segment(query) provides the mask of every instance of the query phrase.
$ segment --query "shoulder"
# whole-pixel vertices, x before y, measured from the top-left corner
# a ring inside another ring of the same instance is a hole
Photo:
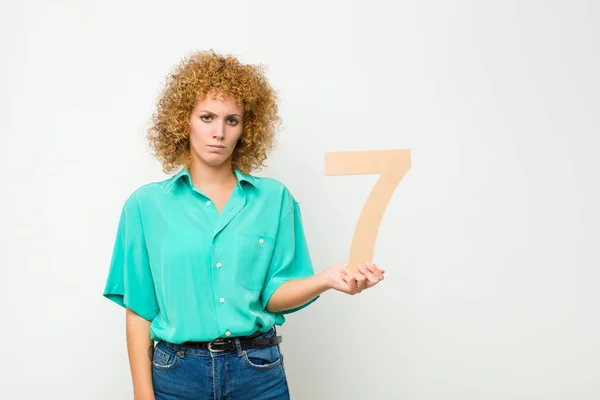
[[[271,177],[259,177],[253,176],[258,195],[266,202],[268,202],[273,209],[278,209],[282,219],[284,217],[296,208],[299,208],[299,204],[296,198],[288,186],[279,180]]]
[[[144,207],[144,204],[156,202],[166,195],[173,185],[177,177],[174,176],[169,178],[157,181],[153,181],[134,188],[125,199],[124,204],[124,208],[130,212],[135,214],[139,213],[140,207]]]
[[[279,180],[271,177],[266,177],[252,176],[252,178],[255,182],[257,187],[261,190],[267,192],[285,193],[289,193],[289,190],[285,184]]]
[[[252,176],[261,194],[277,196],[290,202],[296,202],[296,200],[290,189],[284,183],[277,179],[269,177],[262,177]]]

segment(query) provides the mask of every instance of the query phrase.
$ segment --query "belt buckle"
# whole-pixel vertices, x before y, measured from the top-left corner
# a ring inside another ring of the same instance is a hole
[[[215,344],[223,344],[225,343],[223,339],[217,339],[208,343],[207,347],[210,352],[220,353],[221,352],[225,352],[225,350],[224,348],[220,349],[213,349],[212,345],[213,346]]]

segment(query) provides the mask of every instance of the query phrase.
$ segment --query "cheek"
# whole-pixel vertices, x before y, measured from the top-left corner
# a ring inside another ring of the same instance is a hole
[[[189,137],[190,143],[197,143],[202,141],[206,141],[206,138],[209,133],[207,131],[206,127],[202,127],[204,126],[197,124],[191,126],[190,131]]]
[[[189,141],[191,148],[196,147],[196,145],[198,141],[198,137],[197,133],[193,130],[191,130],[189,134]]]
[[[237,142],[242,135],[243,131],[243,126],[240,126],[239,129],[236,125],[235,129],[232,129],[230,136],[231,142],[233,143],[237,143]]]

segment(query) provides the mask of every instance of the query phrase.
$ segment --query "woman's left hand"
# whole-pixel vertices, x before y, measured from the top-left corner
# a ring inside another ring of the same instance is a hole
[[[374,264],[370,263],[366,263],[358,265],[358,270],[354,272],[347,269],[347,264],[337,264],[330,267],[322,272],[326,279],[330,288],[352,295],[359,293],[366,289],[370,288],[374,286],[384,279],[385,271]]]

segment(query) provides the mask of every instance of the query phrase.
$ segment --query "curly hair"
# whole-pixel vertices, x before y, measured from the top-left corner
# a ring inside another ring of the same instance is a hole
[[[268,153],[274,145],[275,130],[282,121],[278,114],[277,95],[266,79],[263,65],[244,65],[236,58],[230,55],[222,56],[211,50],[192,53],[175,66],[167,78],[166,83],[158,100],[156,112],[152,115],[152,123],[146,135],[154,155],[161,162],[164,173],[171,173],[183,165],[189,167],[191,157],[189,135],[190,131],[189,116],[197,102],[211,93],[221,92],[224,96],[233,98],[238,105],[244,105],[243,132],[232,154],[233,169],[237,169],[247,174],[256,169],[263,167]]]

